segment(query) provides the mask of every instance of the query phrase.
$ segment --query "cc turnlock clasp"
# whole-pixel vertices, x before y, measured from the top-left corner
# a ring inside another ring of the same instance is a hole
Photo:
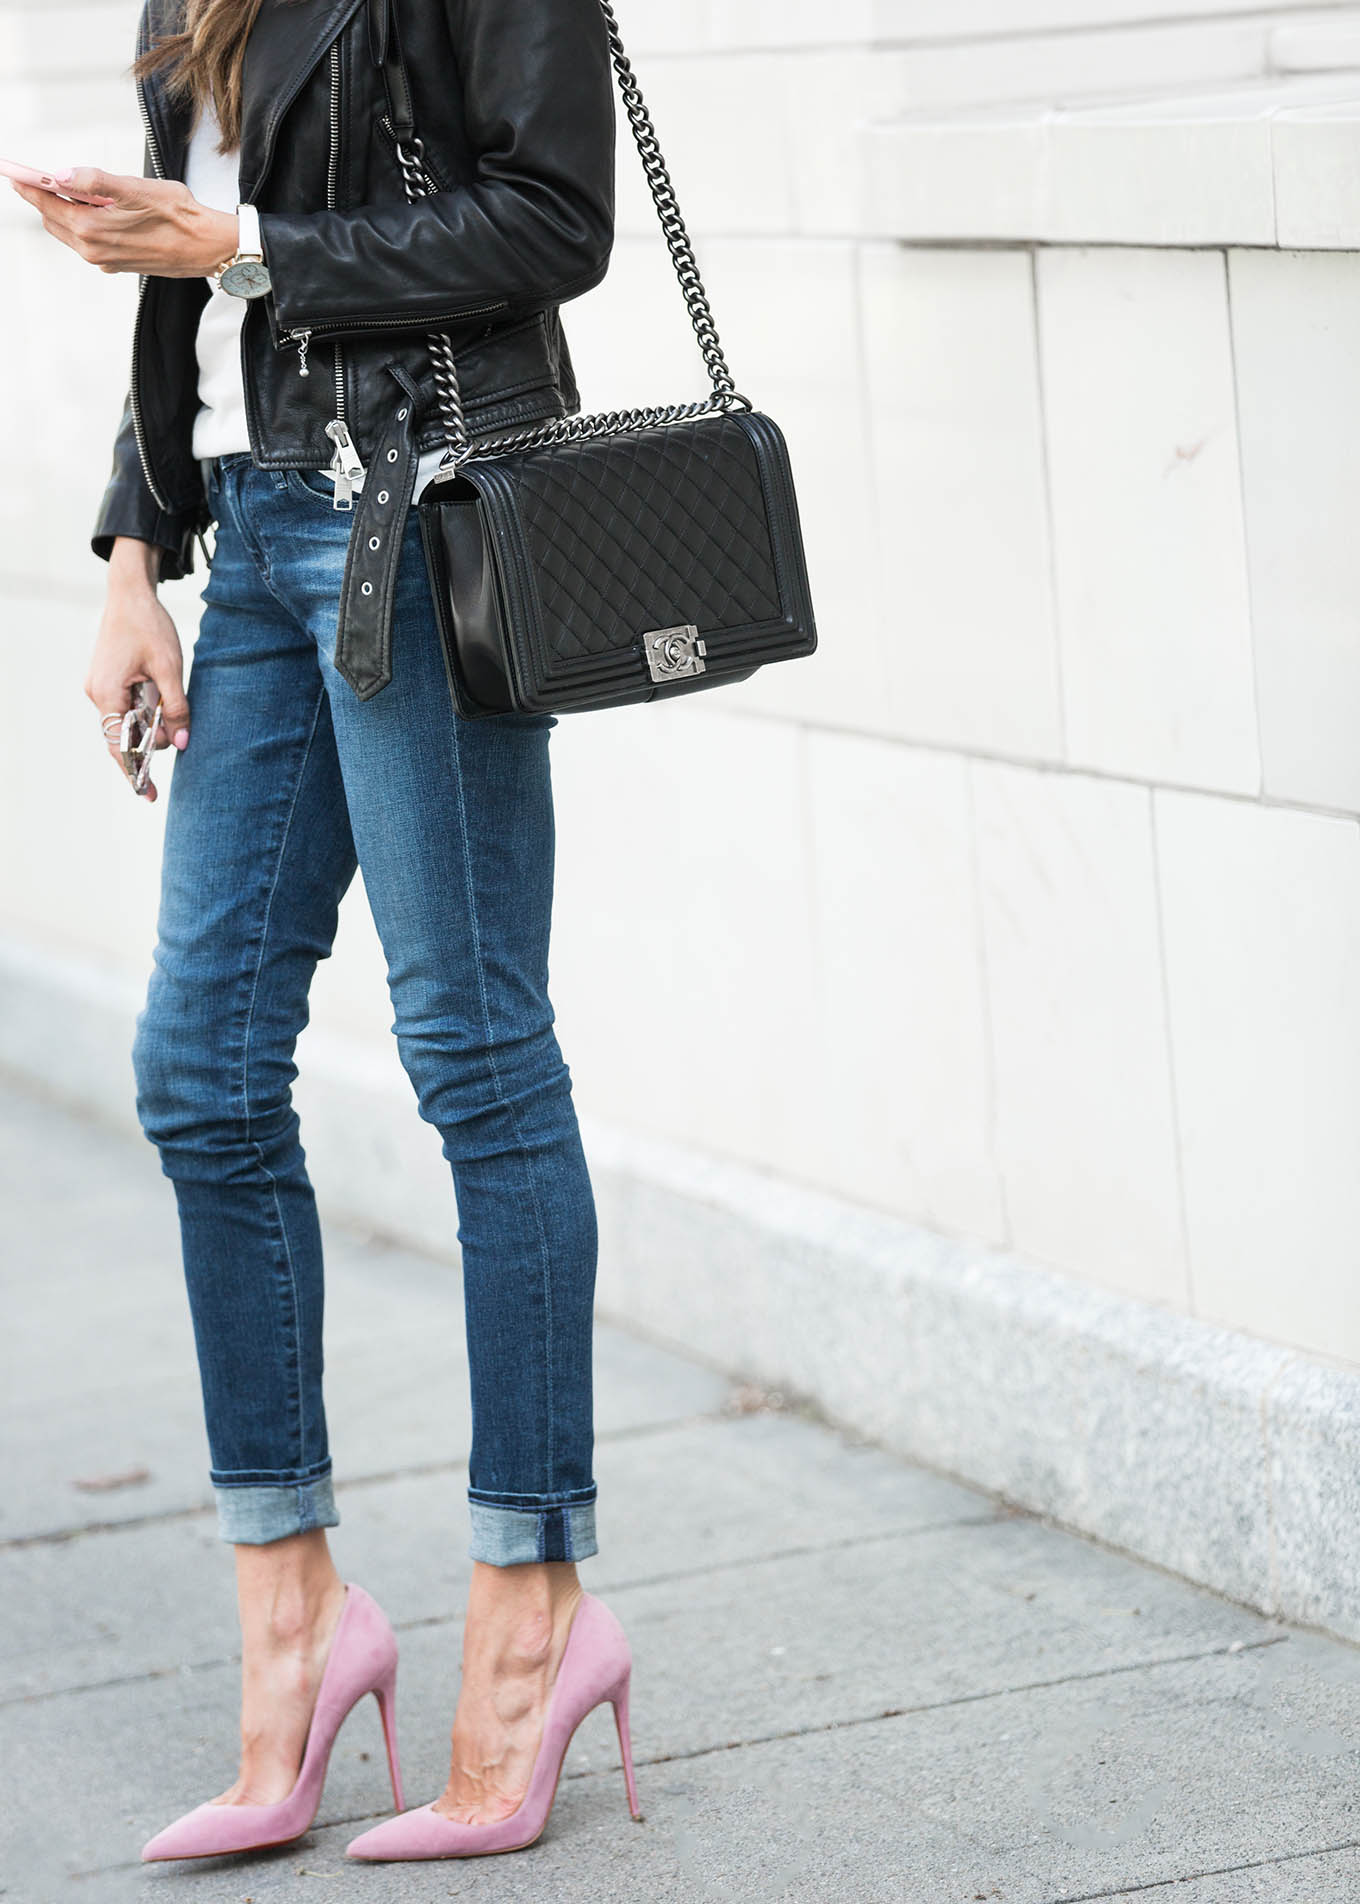
[[[651,677],[657,683],[705,673],[706,646],[693,623],[646,632],[643,636],[644,649]]]

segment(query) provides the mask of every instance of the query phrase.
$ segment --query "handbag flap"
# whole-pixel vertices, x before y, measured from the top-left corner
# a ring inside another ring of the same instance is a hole
[[[562,680],[621,662],[645,676],[642,636],[651,631],[692,624],[716,658],[742,659],[752,637],[809,632],[812,623],[783,438],[768,418],[743,413],[706,416],[684,424],[553,445],[464,465],[461,474],[478,491],[497,550],[510,627],[528,650],[522,657],[526,676]]]

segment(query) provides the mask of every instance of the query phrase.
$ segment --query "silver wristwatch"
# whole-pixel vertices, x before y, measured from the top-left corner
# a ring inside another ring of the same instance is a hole
[[[251,204],[238,204],[237,211],[239,233],[237,253],[209,275],[218,289],[231,295],[252,300],[268,293],[272,286],[270,273],[264,261],[258,211]]]

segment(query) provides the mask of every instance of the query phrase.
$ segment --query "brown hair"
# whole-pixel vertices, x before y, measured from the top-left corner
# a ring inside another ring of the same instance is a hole
[[[242,78],[247,39],[261,8],[262,0],[184,0],[178,29],[161,37],[133,63],[132,71],[137,78],[168,68],[167,83],[172,94],[192,97],[196,111],[211,103],[222,128],[218,151],[225,154],[239,146],[242,120]]]

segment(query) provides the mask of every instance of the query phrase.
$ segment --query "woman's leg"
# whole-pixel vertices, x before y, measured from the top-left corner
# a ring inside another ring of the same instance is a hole
[[[321,1530],[335,1521],[322,1390],[322,1258],[315,1208],[290,1098],[294,1050],[316,961],[330,951],[340,897],[354,874],[354,850],[315,645],[269,588],[259,552],[242,528],[230,470],[217,494],[218,541],[192,673],[193,741],[174,767],[168,811],[159,946],[136,1046],[139,1112],[176,1190],[221,1532],[235,1546],[244,1644],[242,1777],[227,1796],[262,1803],[284,1796],[296,1775],[316,1685],[343,1594]]]
[[[323,1671],[347,1591],[332,1559],[323,1528],[261,1544],[238,1544],[235,1548],[238,1608],[242,1637],[241,1763],[238,1778],[215,1803],[271,1804],[287,1796],[296,1781]]]
[[[497,1567],[477,1561],[474,1565],[465,1617],[460,1692],[452,1733],[450,1777],[435,1809],[461,1823],[492,1823],[516,1810],[528,1786],[541,1735],[547,1700],[582,1591],[574,1563],[552,1562]]]
[[[439,1128],[457,1190],[473,1412],[469,1490],[474,1570],[450,1796],[475,1805],[522,1793],[578,1589],[573,1562],[595,1552],[591,1361],[596,1235],[594,1203],[546,984],[554,857],[548,717],[460,721],[452,714],[414,516],[409,524],[394,617],[394,681],[363,704],[331,668],[337,590],[349,521],[297,475],[291,479],[296,512],[261,510],[261,534],[318,646],[364,884],[386,952],[399,1046],[425,1118]]]

